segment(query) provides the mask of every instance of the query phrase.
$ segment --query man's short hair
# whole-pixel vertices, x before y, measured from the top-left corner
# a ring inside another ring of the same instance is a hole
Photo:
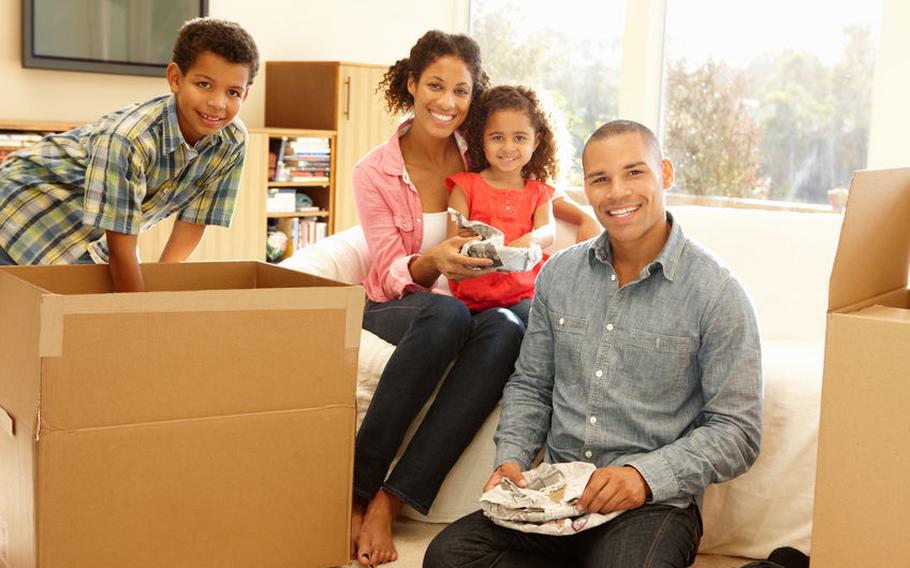
[[[659,164],[663,160],[661,149],[656,136],[649,128],[637,122],[629,120],[613,120],[599,127],[589,138],[585,144],[582,155],[583,162],[588,146],[593,142],[603,140],[616,136],[624,134],[635,133],[639,134],[643,140],[653,153],[653,156]]]
[[[211,17],[189,19],[180,29],[173,50],[173,62],[179,66],[182,73],[186,74],[202,52],[209,51],[234,64],[246,64],[249,68],[249,76],[248,85],[252,84],[259,67],[259,55],[257,47],[251,35],[235,22]]]

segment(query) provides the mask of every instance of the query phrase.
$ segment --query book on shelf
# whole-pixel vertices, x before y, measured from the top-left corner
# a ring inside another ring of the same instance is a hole
[[[280,143],[270,144],[270,149],[276,152],[277,159],[275,172],[272,176],[273,181],[314,182],[328,183],[331,169],[331,158],[330,139],[322,137],[308,137],[288,138],[281,138]]]
[[[288,217],[275,220],[273,227],[286,235],[287,239],[287,247],[282,258],[286,258],[290,256],[298,250],[310,244],[318,242],[327,236],[327,222],[309,218]]]

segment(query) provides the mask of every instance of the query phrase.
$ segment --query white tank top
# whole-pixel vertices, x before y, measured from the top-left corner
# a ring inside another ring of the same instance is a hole
[[[429,248],[438,244],[446,239],[447,231],[447,221],[448,213],[446,211],[433,213],[423,213],[423,240],[419,252],[423,253]]]

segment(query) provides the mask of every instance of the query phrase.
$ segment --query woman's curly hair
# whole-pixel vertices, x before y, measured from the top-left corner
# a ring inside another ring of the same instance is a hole
[[[424,70],[439,58],[446,56],[456,56],[465,63],[472,77],[472,100],[482,93],[490,82],[482,67],[480,49],[475,40],[463,34],[451,34],[436,30],[431,30],[423,35],[410,50],[409,57],[400,59],[388,69],[378,87],[376,92],[383,91],[389,112],[393,114],[406,114],[413,109],[414,100],[407,87],[408,77],[413,77],[415,81],[419,80]]]
[[[259,67],[259,53],[253,37],[237,23],[212,17],[202,17],[189,20],[182,25],[174,44],[172,60],[179,66],[182,73],[187,73],[201,53],[208,51],[220,56],[231,63],[248,65],[249,71],[248,85],[252,84]]]
[[[479,172],[489,167],[484,150],[484,132],[488,119],[494,112],[506,110],[520,111],[527,114],[535,131],[538,144],[529,161],[522,169],[521,174],[524,179],[532,179],[545,182],[556,178],[558,173],[557,147],[553,131],[537,97],[532,89],[521,86],[496,86],[484,92],[472,105],[472,111],[464,126],[468,145],[468,155],[471,172]]]

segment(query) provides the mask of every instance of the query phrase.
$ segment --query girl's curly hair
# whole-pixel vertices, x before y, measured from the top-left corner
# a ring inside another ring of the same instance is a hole
[[[538,144],[530,160],[522,169],[521,174],[524,179],[532,179],[545,182],[556,178],[558,173],[557,148],[553,131],[536,95],[532,89],[521,86],[496,86],[484,92],[472,105],[472,111],[464,126],[468,145],[468,154],[471,172],[479,172],[489,167],[484,150],[484,132],[488,119],[494,112],[506,110],[520,111],[526,113],[534,127]]]
[[[409,57],[400,59],[388,69],[378,87],[377,92],[383,91],[388,110],[393,114],[406,114],[413,109],[414,100],[407,87],[408,77],[419,80],[425,69],[439,58],[446,56],[455,56],[462,60],[467,66],[472,78],[472,100],[476,98],[489,85],[489,79],[482,67],[480,49],[476,41],[466,35],[446,33],[438,30],[431,30],[423,35],[410,50]]]

